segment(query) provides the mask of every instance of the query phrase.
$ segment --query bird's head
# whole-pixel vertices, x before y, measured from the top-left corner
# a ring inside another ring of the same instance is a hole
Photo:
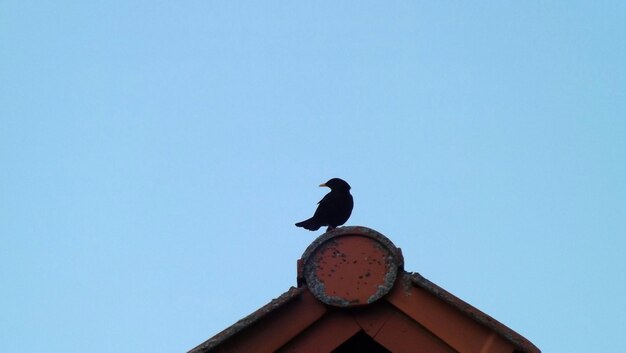
[[[332,190],[336,190],[340,191],[343,190],[347,191],[351,189],[350,185],[345,181],[339,178],[334,178],[332,179],[331,179],[325,183],[318,185],[321,187],[328,187]]]

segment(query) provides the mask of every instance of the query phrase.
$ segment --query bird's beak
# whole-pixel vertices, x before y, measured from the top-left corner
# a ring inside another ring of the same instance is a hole
[[[319,187],[329,187],[327,185],[323,183],[324,184],[320,184]]]

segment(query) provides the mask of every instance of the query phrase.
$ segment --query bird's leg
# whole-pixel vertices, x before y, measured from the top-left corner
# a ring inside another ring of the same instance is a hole
[[[332,226],[328,226],[326,232],[328,232],[335,229],[337,227]]]

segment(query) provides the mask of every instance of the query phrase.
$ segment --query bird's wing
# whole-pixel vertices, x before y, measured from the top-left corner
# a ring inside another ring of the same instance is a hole
[[[331,198],[331,194],[330,192],[326,194],[318,203],[318,205],[323,203],[327,203]]]
[[[319,219],[326,219],[328,215],[333,213],[335,209],[336,195],[331,192],[329,192],[318,202],[318,206],[315,212],[313,217]]]

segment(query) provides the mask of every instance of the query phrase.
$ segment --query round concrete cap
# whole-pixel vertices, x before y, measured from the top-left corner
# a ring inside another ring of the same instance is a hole
[[[328,305],[343,307],[361,306],[373,303],[388,293],[393,286],[399,269],[403,269],[403,258],[400,250],[385,236],[370,228],[355,226],[337,228],[323,234],[312,243],[303,254],[301,261],[303,265],[303,276],[309,289],[317,299]]]

